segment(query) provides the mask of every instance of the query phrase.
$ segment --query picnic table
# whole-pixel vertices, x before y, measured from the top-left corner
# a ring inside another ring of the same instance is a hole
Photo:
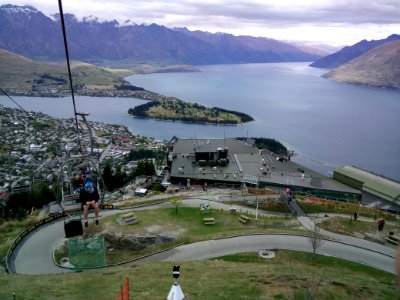
[[[203,223],[206,225],[211,225],[215,224],[215,218],[211,217],[212,218],[203,218]]]
[[[244,215],[241,215],[239,219],[239,221],[245,224],[250,223],[251,221],[251,220],[248,216]]]

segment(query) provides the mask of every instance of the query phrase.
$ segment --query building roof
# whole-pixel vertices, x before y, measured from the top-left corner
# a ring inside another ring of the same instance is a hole
[[[400,200],[400,183],[381,176],[375,174],[352,166],[342,166],[334,170],[335,172],[359,181],[363,183],[363,190],[372,194],[377,195],[385,199],[391,200],[393,201]]]
[[[143,188],[136,188],[134,192],[134,193],[139,194],[146,194],[147,193],[147,189]]]
[[[194,153],[195,148],[197,152],[203,152],[208,151],[210,152],[215,151],[219,148],[223,148],[227,147],[230,151],[232,149],[236,153],[241,153],[258,152],[258,149],[252,147],[244,142],[238,143],[238,140],[234,139],[178,139],[174,145],[174,153]]]
[[[190,178],[200,180],[220,181],[239,184],[243,182],[253,184],[257,184],[261,182],[269,184],[285,186],[295,186],[337,191],[349,193],[359,193],[358,191],[330,178],[306,168],[292,161],[278,161],[279,156],[267,150],[260,150],[248,144],[244,141],[233,139],[178,139],[174,145],[171,169],[171,176],[175,178]],[[197,147],[201,147],[212,152],[216,149],[226,147],[229,149],[227,158],[229,162],[226,166],[216,165],[211,165],[200,166],[196,161],[194,152]]]

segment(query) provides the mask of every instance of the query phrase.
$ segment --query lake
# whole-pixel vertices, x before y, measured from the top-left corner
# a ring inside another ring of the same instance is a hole
[[[90,113],[89,120],[126,125],[132,133],[154,137],[158,139],[169,139],[174,135],[183,138],[217,138],[242,136],[275,138],[296,152],[293,160],[327,175],[331,175],[334,168],[341,165],[353,165],[400,181],[400,135],[398,131],[400,127],[400,91],[351,85],[333,82],[319,76],[327,70],[311,68],[305,63],[272,63],[266,64],[219,65],[200,66],[201,72],[189,73],[166,73],[131,76],[126,79],[133,84],[158,93],[209,106],[215,106],[247,113],[255,118],[254,122],[241,125],[210,125],[165,121],[150,120],[132,117],[127,114],[128,109],[144,102],[136,99],[76,97],[77,110]],[[55,117],[73,117],[72,98],[44,98],[14,97],[25,110],[41,111]],[[10,100],[2,95],[0,103],[8,106],[16,107]]]

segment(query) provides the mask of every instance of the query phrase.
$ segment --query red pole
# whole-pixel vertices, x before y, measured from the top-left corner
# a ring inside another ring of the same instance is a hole
[[[125,283],[123,293],[123,300],[130,300],[129,291],[129,277],[127,276],[125,280]]]

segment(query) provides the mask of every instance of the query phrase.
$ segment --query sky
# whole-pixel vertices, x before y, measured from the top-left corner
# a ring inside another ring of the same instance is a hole
[[[161,0],[63,0],[63,12],[73,14],[79,19],[90,16],[97,17],[101,20],[116,20],[121,24],[150,24],[154,23],[171,28],[178,27],[185,27],[191,30],[201,30],[213,33],[220,32],[230,33],[236,35],[244,35],[259,36],[286,41],[295,41],[336,46],[352,45],[362,40],[382,39],[394,33],[400,34],[400,0],[394,0],[225,0],[175,0],[171,1]],[[0,0],[0,4],[31,5],[49,16],[58,13],[58,0]]]

